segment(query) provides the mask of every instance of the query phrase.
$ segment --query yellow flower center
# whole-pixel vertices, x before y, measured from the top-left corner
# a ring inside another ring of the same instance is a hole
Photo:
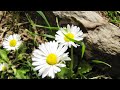
[[[7,69],[7,67],[6,66],[2,66],[2,71],[6,71]]]
[[[13,40],[10,41],[9,44],[11,47],[15,47],[17,43],[17,41],[13,39]]]
[[[66,34],[66,36],[64,37],[64,39],[66,42],[69,42],[70,40],[69,38],[74,39],[74,35],[71,33]],[[68,39],[67,37],[69,37]],[[68,36],[66,37],[66,36]]]
[[[57,63],[57,56],[54,54],[52,53],[48,55],[46,61],[48,64],[53,65]]]

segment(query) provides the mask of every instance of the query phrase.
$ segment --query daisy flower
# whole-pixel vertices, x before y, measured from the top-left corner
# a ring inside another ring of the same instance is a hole
[[[0,71],[6,71],[8,68],[8,64],[7,63],[3,63],[1,64],[0,65]]]
[[[68,53],[66,53],[64,52],[68,49],[67,48],[66,46],[59,45],[58,42],[53,41],[47,42],[46,43],[39,45],[39,49],[35,49],[33,52],[33,54],[32,61],[33,61],[32,65],[35,66],[34,70],[38,70],[39,72],[39,74],[37,75],[42,76],[43,79],[45,77],[48,76],[52,78],[54,78],[56,73],[61,71],[60,67],[65,67],[66,65],[65,66],[65,61],[69,61],[72,60],[68,57]]]
[[[77,46],[80,46],[78,44],[76,44],[72,41],[66,37],[66,36],[68,36],[69,38],[79,41],[83,40],[83,33],[82,30],[80,30],[80,28],[76,26],[73,25],[71,27],[70,26],[68,23],[67,28],[65,27],[64,28],[60,28],[61,29],[56,32],[57,34],[55,35],[55,40],[63,45],[69,46],[69,48],[71,48],[71,45],[77,48]],[[65,36],[65,35],[67,35]]]
[[[5,38],[3,42],[3,48],[6,48],[8,50],[13,50],[18,49],[21,44],[22,40],[21,42],[21,38],[20,35],[16,34],[12,34],[14,35],[10,35],[10,36]]]

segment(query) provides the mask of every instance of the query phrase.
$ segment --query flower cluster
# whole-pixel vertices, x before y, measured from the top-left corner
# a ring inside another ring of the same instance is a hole
[[[34,50],[33,53],[32,61],[33,61],[32,65],[35,66],[34,70],[38,70],[39,72],[39,76],[43,75],[42,76],[43,79],[45,76],[49,76],[49,77],[53,78],[55,77],[55,73],[60,72],[60,67],[64,67],[67,65],[63,64],[66,62],[64,61],[68,61],[72,60],[68,57],[68,53],[69,52],[65,53],[67,51],[68,47],[71,47],[71,45],[75,47],[80,46],[77,44],[74,43],[76,42],[71,41],[69,38],[76,40],[78,41],[83,40],[83,36],[82,38],[83,33],[80,29],[79,27],[71,25],[73,26],[70,27],[69,23],[67,26],[67,28],[61,28],[56,32],[57,34],[55,36],[55,40],[57,41],[51,41],[44,44],[39,45],[39,49]],[[70,37],[68,38],[66,37]]]
[[[43,78],[47,76],[53,78],[55,78],[55,75],[56,73],[61,71],[60,67],[66,67],[66,61],[70,61],[71,59],[68,54],[70,53],[66,52],[68,48],[71,48],[71,46],[75,46],[73,47],[77,48],[78,44],[77,44],[72,40],[76,40],[79,41],[83,40],[83,36],[82,38],[83,33],[80,29],[79,27],[72,25],[71,27],[68,23],[67,28],[65,27],[61,28],[57,31],[55,36],[55,40],[48,42],[43,43],[39,45],[38,49],[35,49],[32,54],[32,64],[35,68],[34,67],[34,71],[38,71],[39,72],[38,75],[43,77],[41,78]],[[10,36],[5,38],[3,42],[3,48],[6,48],[4,49],[11,51],[9,50],[14,50],[14,51],[18,49],[19,49],[20,46],[22,42],[20,35],[16,34],[12,34],[14,35],[10,35]],[[4,64],[0,64],[0,71],[3,71],[7,70],[8,66],[6,63],[2,63]]]

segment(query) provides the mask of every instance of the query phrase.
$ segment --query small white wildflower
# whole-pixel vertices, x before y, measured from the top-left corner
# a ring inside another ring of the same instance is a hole
[[[10,35],[10,36],[5,38],[3,42],[3,48],[6,48],[8,50],[14,50],[18,49],[22,42],[21,39],[20,35],[16,34],[12,34],[14,35]]]
[[[3,63],[1,64],[0,65],[0,71],[6,71],[8,68],[8,64],[7,63]]]
[[[83,33],[82,30],[80,30],[80,28],[76,26],[72,25],[71,28],[69,24],[67,25],[67,28],[64,27],[64,28],[60,28],[60,30],[57,31],[56,33],[58,33],[55,35],[55,39],[58,42],[63,45],[69,46],[69,48],[71,48],[71,45],[77,48],[77,46],[80,46],[78,44],[75,44],[76,43],[67,38],[66,36],[68,36],[69,38],[79,41],[83,40]],[[64,35],[64,34],[66,34]],[[66,36],[65,35],[66,35]]]
[[[33,61],[32,65],[35,66],[34,70],[39,70],[39,74],[37,75],[41,76],[41,74],[43,79],[44,77],[48,76],[52,78],[56,77],[55,76],[55,72],[56,73],[61,71],[60,67],[64,67],[67,66],[63,63],[66,61],[68,61],[72,60],[68,57],[68,53],[66,53],[64,52],[68,49],[67,48],[66,46],[59,45],[61,46],[59,46],[58,42],[52,41],[48,42],[47,42],[44,44],[39,45],[39,49],[35,49],[33,52],[33,54],[32,61]]]

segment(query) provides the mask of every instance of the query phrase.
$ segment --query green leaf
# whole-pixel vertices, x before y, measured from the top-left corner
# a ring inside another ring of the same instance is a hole
[[[107,63],[106,63],[102,61],[96,60],[92,60],[92,62],[99,64],[104,64],[110,67],[111,69],[112,66]]]
[[[20,45],[20,46],[18,50],[18,53],[25,53],[27,48],[24,42]]]
[[[37,13],[39,13],[45,21],[48,26],[50,27],[50,25],[47,19],[42,11],[37,11]]]
[[[6,62],[2,59],[0,59],[0,63]]]
[[[26,77],[25,75],[28,70],[23,69],[25,70],[21,69],[18,69],[20,70],[16,70],[15,77],[18,79],[27,79],[27,75]]]
[[[25,54],[23,53],[21,54],[19,54],[17,58],[18,60],[22,60],[23,59]]]
[[[69,68],[65,67],[64,67],[60,69],[62,70],[61,71],[57,73],[58,78],[63,79],[67,79],[71,77],[70,74],[71,76],[71,72]]]
[[[88,63],[84,62],[85,63],[81,63],[80,67],[78,69],[80,74],[84,74],[89,72],[93,69],[92,68]]]
[[[83,54],[84,56],[86,46],[85,46],[84,42],[81,43],[82,47],[82,53],[81,58],[83,58]]]
[[[7,55],[7,52],[4,50],[0,49],[0,56],[4,61],[8,61],[9,59]]]

